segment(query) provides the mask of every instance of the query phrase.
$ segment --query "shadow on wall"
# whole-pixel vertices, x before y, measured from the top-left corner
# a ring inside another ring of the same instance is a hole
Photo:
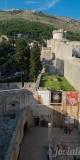
[[[37,116],[34,116],[34,125],[37,126],[44,127],[48,127],[48,123],[50,122],[52,123],[52,127],[60,127],[61,124],[63,127],[67,127],[65,126],[69,127],[71,123],[73,125],[71,126],[78,128],[78,130],[80,130],[79,128],[80,128],[79,124],[80,122],[78,121],[79,119],[78,110],[74,115],[74,112],[73,112],[69,114],[68,112],[61,109],[62,107],[61,105],[57,104],[56,105],[52,105],[52,109],[47,107],[48,106],[43,106],[44,109],[42,110],[46,110],[44,112],[40,114],[38,111],[39,115],[37,113]],[[49,114],[46,113],[49,111]],[[74,107],[76,106],[71,106]]]
[[[57,76],[60,75],[64,76],[64,60],[57,58],[56,59],[56,74]]]
[[[51,122],[53,127],[60,127],[60,125],[64,126],[68,126],[68,128],[71,123],[74,127],[78,127],[79,131],[80,126],[78,125],[80,125],[79,118],[80,117],[79,114],[80,114],[79,111],[80,105],[79,101],[77,106],[70,106],[68,105],[67,107],[66,102],[66,93],[65,91],[62,97],[62,102],[60,102],[52,104],[52,103],[48,106],[41,104],[37,104],[37,106],[35,110],[34,109],[33,107],[34,113],[34,125],[36,126],[47,127],[47,125],[50,121]]]
[[[79,58],[80,58],[80,52],[78,48],[78,51],[74,49],[73,49],[72,53],[72,57]]]

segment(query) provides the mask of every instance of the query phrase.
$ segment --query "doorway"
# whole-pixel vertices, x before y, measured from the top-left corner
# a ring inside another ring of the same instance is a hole
[[[42,120],[41,123],[41,127],[48,127],[48,122],[46,120]]]
[[[26,121],[23,128],[23,133],[25,134],[28,128],[28,121]]]
[[[35,126],[39,126],[39,122],[40,118],[38,117],[34,117],[34,124]]]

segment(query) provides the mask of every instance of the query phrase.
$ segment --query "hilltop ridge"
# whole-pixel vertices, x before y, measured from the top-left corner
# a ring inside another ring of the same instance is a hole
[[[33,21],[42,23],[47,24],[54,26],[54,28],[62,28],[69,31],[76,32],[80,32],[80,20],[75,19],[67,17],[61,16],[63,17],[49,14],[46,14],[40,11],[26,10],[17,10],[19,9],[15,10],[13,9],[11,10],[1,10],[0,13],[0,18],[1,22],[3,19],[3,21],[7,20],[18,19],[28,21]]]

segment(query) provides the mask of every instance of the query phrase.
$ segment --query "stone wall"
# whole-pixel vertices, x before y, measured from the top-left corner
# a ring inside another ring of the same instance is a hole
[[[24,126],[27,121],[27,128],[25,129],[27,129],[32,126],[33,126],[33,121],[32,112],[30,108],[28,106],[27,109],[24,110],[19,119],[14,132],[9,146],[8,150],[4,159],[5,160],[15,160],[13,159],[17,160],[18,158],[19,153],[21,145],[22,139],[23,141],[24,133]]]
[[[58,44],[57,49],[56,57],[61,58],[59,59],[65,60],[63,59],[67,56],[71,56],[72,58],[72,46],[70,45],[66,45],[66,44],[62,42],[63,43]]]
[[[52,46],[51,51],[52,49],[52,53],[55,53],[55,61],[54,62],[57,76],[58,75],[64,75],[64,60],[66,56],[71,56],[72,58],[72,45],[70,45],[72,44],[68,45],[64,42],[60,42],[59,40],[52,40],[51,44]]]
[[[53,39],[49,40],[47,40],[47,46],[51,46],[51,51],[45,50],[44,49],[41,53],[41,61],[44,57],[45,60],[51,60],[53,57],[53,53],[55,55],[55,59],[54,62],[55,66],[54,66],[56,70],[56,73],[59,75],[64,75],[64,60],[66,56],[68,56],[72,57],[73,50],[72,49],[72,44],[68,42],[67,44],[67,40],[61,40],[57,39],[59,40]],[[54,68],[53,68],[49,66],[48,65],[49,71],[49,73],[55,74],[55,72],[52,72],[52,68],[54,71]]]
[[[42,120],[46,120],[47,122],[51,121],[51,122],[54,126],[54,119],[56,124],[55,125],[59,126],[62,120],[64,123],[64,117],[65,117],[67,113],[69,117],[70,116],[71,116],[75,118],[75,126],[77,123],[78,117],[77,112],[78,114],[78,106],[75,107],[71,106],[66,106],[66,92],[61,92],[63,93],[62,96],[62,101],[61,105],[50,105],[50,97],[49,100],[49,104],[48,106],[42,105],[37,105],[37,100],[38,94],[37,90],[40,90],[44,91],[44,90],[48,91],[50,89],[46,88],[39,88],[36,90],[34,89],[30,90],[32,91],[25,89],[19,89],[0,91],[0,114],[5,114],[10,111],[15,111],[13,110],[17,111],[17,110],[25,108],[26,106],[30,106],[30,108],[31,108],[33,112],[33,116],[35,117],[35,116],[40,118],[40,122]]]
[[[35,108],[33,110],[34,116],[39,116],[40,120],[45,120],[52,123],[53,126],[60,126],[61,122],[64,126],[64,122],[65,116],[74,117],[75,121],[74,127],[75,126],[77,126],[78,122],[78,107],[80,106],[66,106],[66,92],[62,92],[62,101],[61,105],[53,105],[49,103],[49,105],[47,106],[44,105],[40,106],[42,105],[38,106],[40,105],[35,106]],[[47,88],[43,89],[45,88],[41,88],[37,89],[41,91],[42,90],[45,91],[43,90],[48,90]],[[49,101],[50,103],[50,99],[49,97]]]
[[[64,62],[64,75],[66,78],[70,83],[71,85],[72,83],[72,87],[73,85],[75,89],[80,92],[80,59],[77,59],[73,57],[74,58],[66,57],[65,61]]]
[[[77,47],[75,46],[80,46],[80,41],[67,41],[67,44],[72,44],[72,46]]]
[[[52,51],[50,50],[42,50],[41,53],[41,59],[42,61],[45,57],[45,60],[49,60],[52,59]]]
[[[51,43],[52,39],[48,40],[47,41],[47,47],[51,47]]]
[[[28,82],[30,83],[26,82],[24,82],[24,86],[22,87],[22,83],[21,82],[17,82],[15,83],[0,83],[0,90],[4,90],[13,89],[24,89],[22,88],[26,89],[28,88],[29,89],[34,88],[35,90],[36,86],[36,83],[33,82],[33,83]]]
[[[70,43],[66,40],[62,40],[50,39],[51,40],[47,40],[47,46],[51,46],[51,49],[52,53],[55,53],[55,56],[61,59],[64,59],[66,55],[67,56],[71,56],[72,58],[72,43]],[[46,55],[45,54],[45,56],[46,56]],[[45,57],[45,59],[46,59],[46,58]]]
[[[36,107],[36,103],[37,103],[35,98],[35,94],[33,89],[29,91],[30,90],[24,89],[15,89],[11,90],[6,90],[0,91],[0,114],[4,114],[9,111],[21,109],[26,107],[27,106],[31,106],[29,107],[34,108],[35,105]]]
[[[78,110],[78,106],[66,106],[66,92],[63,92],[62,101],[62,105],[61,106],[53,107],[56,112],[57,110],[57,114],[58,113],[61,113],[60,115],[58,114],[57,118],[56,116],[56,122],[58,117],[59,122],[60,120],[63,121],[65,117],[65,116],[74,117],[75,121],[75,124],[73,125],[77,126],[78,120],[78,114],[77,116]],[[55,115],[54,113],[54,117],[55,119]],[[61,117],[59,116],[61,115]],[[60,118],[59,119],[59,117],[60,117]]]
[[[47,50],[51,50],[51,47],[44,47],[43,46],[42,51],[45,50],[43,51]]]

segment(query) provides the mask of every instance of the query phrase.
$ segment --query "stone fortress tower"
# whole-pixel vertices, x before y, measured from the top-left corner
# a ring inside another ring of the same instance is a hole
[[[62,29],[58,30],[54,30],[52,34],[53,34],[53,38],[49,40],[47,40],[47,47],[43,47],[41,53],[41,59],[46,72],[48,72],[48,74],[60,75],[64,75],[69,82],[74,86],[76,90],[80,91],[80,85],[78,85],[80,81],[79,78],[80,80],[80,58],[79,60],[80,56],[80,42],[78,41],[71,41],[66,39],[67,31],[65,31]]]
[[[59,29],[61,30],[56,30],[58,31],[54,30],[53,33],[53,39],[58,39],[56,40],[60,39],[60,40],[64,38],[66,39],[66,35],[67,31],[63,31],[63,29]]]

